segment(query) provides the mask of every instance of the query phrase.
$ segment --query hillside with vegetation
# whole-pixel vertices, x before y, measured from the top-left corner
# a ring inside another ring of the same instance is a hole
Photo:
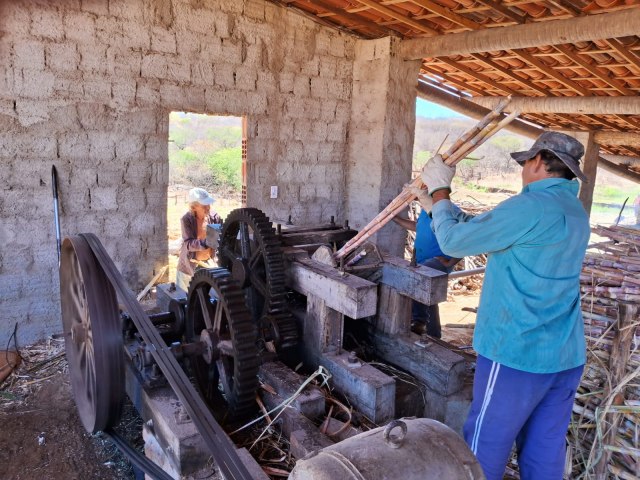
[[[242,131],[241,118],[190,114],[174,111],[170,116],[169,141],[169,167],[170,185],[195,185],[214,191],[224,192],[233,194],[241,190],[242,180],[241,175],[242,153]]]

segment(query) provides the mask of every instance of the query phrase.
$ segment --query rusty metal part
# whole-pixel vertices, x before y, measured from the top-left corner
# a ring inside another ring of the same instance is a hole
[[[119,420],[124,392],[124,369],[121,324],[115,292],[85,239],[79,236],[65,238],[61,248],[60,280],[61,312],[66,352],[74,397],[83,426],[90,433],[101,431],[116,424]]]
[[[296,345],[298,341],[297,326],[288,308],[286,296],[284,262],[281,245],[268,218],[260,210],[253,208],[243,208],[232,211],[227,217],[222,228],[218,252],[219,262],[221,266],[231,271],[231,275],[245,291],[245,299],[254,321],[258,326],[260,336],[267,341],[274,341],[279,351]],[[276,326],[278,343],[270,335],[274,329],[272,325]]]
[[[258,330],[244,302],[243,293],[229,271],[223,268],[197,270],[191,281],[188,294],[185,338],[188,343],[200,341],[205,346],[203,355],[192,356],[190,361],[197,384],[205,400],[211,405],[218,404],[221,388],[228,406],[230,417],[240,417],[253,412],[256,406],[255,397],[259,382],[257,376],[259,361],[257,344]]]
[[[226,479],[241,480],[250,480],[251,476],[236,451],[235,447],[217,422],[176,359],[171,349],[165,342],[146,314],[120,274],[106,251],[96,236],[92,234],[81,234],[91,248],[94,255],[120,300],[128,312],[140,335],[147,345],[152,346],[151,353],[173,390],[197,428],[221,473]],[[108,362],[112,363],[114,359],[110,358]]]

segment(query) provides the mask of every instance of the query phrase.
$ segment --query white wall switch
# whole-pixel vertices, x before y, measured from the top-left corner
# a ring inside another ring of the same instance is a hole
[[[272,199],[276,199],[278,196],[278,187],[276,186],[271,186],[270,191],[270,198]]]

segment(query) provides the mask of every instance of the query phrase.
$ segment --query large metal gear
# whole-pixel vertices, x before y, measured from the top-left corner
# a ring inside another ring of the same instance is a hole
[[[61,309],[66,352],[74,397],[82,424],[88,432],[95,433],[116,425],[119,420],[124,393],[124,379],[123,338],[116,294],[85,238],[77,235],[65,239],[61,247],[60,270],[60,287]]]
[[[260,329],[261,337],[268,341],[273,341],[277,349],[281,350],[296,345],[298,340],[298,333],[295,321],[288,308],[286,296],[284,265],[281,245],[268,218],[260,210],[253,208],[242,208],[233,211],[228,215],[223,225],[219,243],[218,256],[220,265],[230,270],[233,277],[245,291],[245,299],[254,320]]]
[[[243,292],[227,270],[222,268],[198,270],[194,275],[190,283],[187,302],[187,314],[185,320],[185,337],[187,343],[201,341],[204,345],[204,354],[191,357],[191,365],[195,379],[203,397],[210,406],[214,406],[220,397],[220,387],[228,405],[229,416],[236,418],[252,413],[255,407],[255,397],[258,386],[258,377],[259,357],[257,345],[258,336],[257,327],[246,306]]]

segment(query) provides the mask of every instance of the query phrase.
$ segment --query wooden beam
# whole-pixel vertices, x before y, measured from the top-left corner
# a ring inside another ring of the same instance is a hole
[[[519,24],[524,24],[526,21],[527,15],[522,16],[514,12],[507,6],[495,1],[491,0],[479,0],[479,3],[483,4],[501,13],[506,17]]]
[[[510,111],[519,110],[524,113],[554,113],[577,114],[593,114],[608,115],[612,114],[631,115],[640,115],[640,96],[631,96],[600,96],[578,97],[513,97],[506,110]],[[470,101],[489,109],[494,108],[505,97],[486,96],[482,97],[470,97]]]
[[[490,86],[494,89],[503,92],[507,94],[516,94],[517,92],[508,87],[503,85],[500,83],[493,80],[489,77],[482,73],[473,70],[458,62],[449,59],[445,57],[437,57],[441,62],[446,64],[477,79]]]
[[[357,360],[353,363],[349,361],[350,353],[344,352],[335,354],[328,353],[322,355],[318,362],[332,374],[332,385],[346,397],[352,405],[374,422],[381,425],[395,417],[395,399],[396,387],[395,380],[367,363]]]
[[[601,131],[595,132],[595,142],[602,145],[619,146],[640,147],[640,133],[623,132]]]
[[[640,167],[640,157],[635,156],[617,155],[613,155],[605,154],[600,156],[609,161],[618,165],[624,165]]]
[[[412,0],[412,2],[442,17],[472,30],[478,30],[484,28],[483,26],[455,12],[449,8],[446,8],[430,0]]]
[[[490,58],[481,54],[470,54],[474,59],[501,73],[506,77],[511,78],[525,87],[535,91],[544,95],[549,95],[549,89],[542,87],[527,79],[521,77],[511,69],[502,66],[497,62]]]
[[[534,66],[549,76],[549,77],[554,79],[566,86],[577,93],[586,96],[591,95],[591,92],[577,83],[561,74],[560,72],[547,65],[530,53],[524,50],[514,50],[514,53],[524,61]]]
[[[598,165],[604,169],[621,177],[634,182],[640,184],[640,173],[637,172],[625,166],[616,164],[607,160],[600,156]]]
[[[465,362],[463,357],[434,342],[430,342],[425,345],[421,345],[416,342],[418,339],[417,335],[408,334],[398,335],[391,337],[379,332],[374,335],[373,341],[379,355],[388,362],[399,367],[415,376],[431,390],[434,390],[440,394],[447,396],[460,391],[464,385]]]
[[[599,69],[598,66],[590,63],[566,45],[556,45],[554,48],[565,55],[568,58],[586,70],[594,76],[613,87],[623,95],[632,96],[636,93],[625,87],[625,85],[620,81],[610,76],[610,74],[604,72]]]
[[[370,29],[379,34],[384,35],[397,36],[398,33],[390,29],[381,26],[357,14],[351,13],[345,10],[342,10],[322,0],[313,0],[312,2],[308,0],[308,2],[325,10],[331,13],[338,17],[357,24],[355,26],[360,26]]]
[[[286,273],[287,285],[291,288],[305,295],[313,294],[326,302],[326,306],[350,317],[356,319],[374,315],[376,311],[377,301],[377,285],[373,283],[356,276],[347,274],[343,275],[337,270],[309,259],[299,257],[289,263]]]
[[[390,17],[417,30],[434,35],[440,35],[440,32],[425,25],[421,22],[416,21],[399,13],[372,0],[358,0],[358,2],[385,15]],[[420,57],[416,57],[415,59],[422,58]]]
[[[635,36],[640,30],[640,9],[626,9],[621,11],[568,19],[563,19],[468,32],[445,35],[439,35],[434,38],[419,38],[402,41],[399,53],[408,59],[416,59],[496,51],[519,49],[549,45],[554,45],[628,36]],[[358,0],[362,3],[375,3],[368,0]]]
[[[594,140],[594,132],[579,132],[575,134],[575,138],[583,144],[585,148],[581,169],[588,179],[588,182],[581,182],[579,194],[579,198],[584,208],[588,215],[590,214],[593,198],[593,194],[596,181],[598,159],[599,153],[599,145]]]
[[[462,114],[478,120],[482,118],[491,111],[464,98],[455,96],[451,94],[436,89],[419,82],[417,90],[418,96],[424,99],[438,104]],[[600,156],[598,166],[621,177],[640,184],[640,174],[630,169],[625,166],[619,165]],[[537,138],[544,130],[519,120],[515,120],[505,127],[505,129],[532,139]],[[616,133],[614,132],[601,132],[604,133]]]
[[[300,232],[290,233],[283,231],[281,236],[281,240],[284,245],[291,246],[311,244],[326,244],[336,242],[345,242],[351,239],[358,233],[356,230],[348,229],[334,229],[332,230],[323,230]]]
[[[384,255],[383,258],[382,275],[380,282],[393,288],[401,294],[426,305],[433,305],[446,301],[447,285],[447,274],[425,266],[419,265],[415,267],[411,267],[408,261],[394,256]]]
[[[607,39],[606,42],[617,53],[621,56],[639,72],[640,72],[640,58],[636,54],[631,51],[616,39]]]

